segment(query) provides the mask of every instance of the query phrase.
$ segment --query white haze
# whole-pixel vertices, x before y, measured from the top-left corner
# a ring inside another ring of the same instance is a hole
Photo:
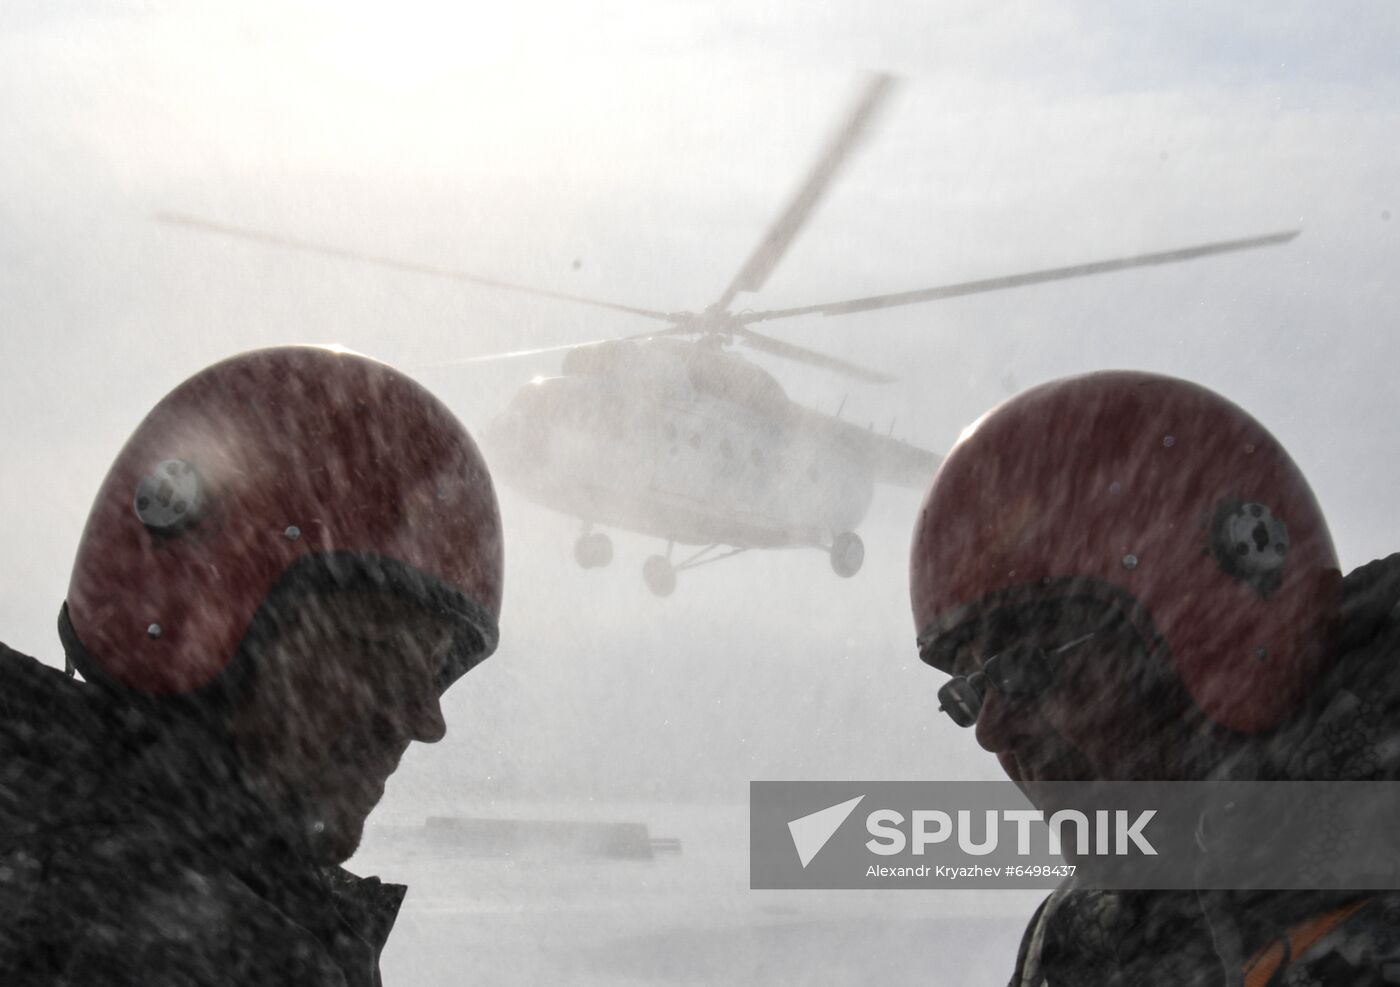
[[[887,312],[771,324],[773,334],[901,375],[894,386],[857,385],[759,357],[797,399],[944,450],[967,423],[1015,390],[1068,373],[1124,366],[1185,376],[1222,391],[1269,425],[1310,476],[1348,568],[1400,547],[1396,310],[1400,307],[1400,10],[1391,5],[968,3],[557,4],[21,2],[0,10],[0,391],[7,481],[0,490],[0,629],[12,647],[60,662],[53,624],[90,499],[121,442],[157,398],[194,370],[238,350],[292,341],[340,343],[412,370],[478,431],[531,375],[555,372],[558,358],[443,368],[453,358],[639,332],[650,325],[622,316],[187,232],[151,221],[170,210],[649,308],[698,308],[715,299],[805,170],[864,70],[896,71],[905,83],[764,291],[738,304],[780,308],[1299,227],[1303,236],[1286,247]],[[451,813],[639,820],[685,841],[682,857],[649,865],[406,863],[368,853],[364,865],[414,884],[386,961],[387,981],[780,982],[805,976],[921,983],[962,967],[956,982],[1003,983],[1032,896],[773,894],[747,892],[745,802],[751,778],[994,778],[996,763],[936,713],[936,676],[917,662],[906,600],[906,549],[918,495],[882,489],[864,526],[866,569],[842,582],[816,552],[753,553],[684,575],[674,598],[652,599],[638,571],[655,544],[623,534],[611,569],[581,572],[571,560],[577,525],[503,493],[508,570],[500,652],[448,694],[449,738],[410,756],[375,820],[407,823]]]

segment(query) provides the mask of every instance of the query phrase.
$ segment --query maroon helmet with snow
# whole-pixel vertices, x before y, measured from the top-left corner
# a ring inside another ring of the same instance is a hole
[[[1198,708],[1222,727],[1248,734],[1268,730],[1295,710],[1330,660],[1342,585],[1336,554],[1319,506],[1300,471],[1274,437],[1242,409],[1203,387],[1169,377],[1133,372],[1102,372],[1050,382],[1010,399],[970,427],[942,465],[924,501],[911,545],[911,597],[922,659],[946,671],[979,622],[1001,610],[1087,596],[1121,612],[1150,646],[1159,650]]]
[[[417,383],[388,365],[339,349],[295,345],[245,353],[213,365],[182,383],[148,414],[120,452],[98,493],[79,546],[61,624],[71,658],[85,676],[153,697],[192,694],[215,682],[233,665],[256,614],[273,593],[317,587],[366,586],[405,596],[453,620],[456,641],[437,676],[442,689],[495,649],[502,588],[502,544],[499,514],[489,473],[470,435],[441,403]]]

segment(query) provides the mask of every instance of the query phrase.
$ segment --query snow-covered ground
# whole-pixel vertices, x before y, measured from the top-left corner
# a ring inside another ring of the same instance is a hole
[[[588,985],[694,984],[1002,984],[1009,976],[1017,942],[1040,892],[912,891],[856,892],[753,891],[748,888],[748,818],[746,805],[658,804],[496,804],[485,814],[495,818],[644,822],[652,836],[679,838],[681,853],[660,853],[652,860],[605,859],[542,844],[513,855],[486,855],[433,845],[426,833],[384,826],[372,827],[351,869],[410,885],[410,891],[383,959],[385,983],[426,987],[486,983],[564,983]]]

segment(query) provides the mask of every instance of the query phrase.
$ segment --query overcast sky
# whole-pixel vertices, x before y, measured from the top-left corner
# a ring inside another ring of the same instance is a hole
[[[1120,366],[1179,374],[1223,391],[1279,435],[1312,480],[1348,568],[1400,547],[1397,369],[1400,365],[1400,7],[1389,3],[850,3],[845,2],[605,3],[19,2],[0,6],[0,402],[6,481],[0,488],[0,629],[11,646],[61,661],[53,625],[86,511],[111,458],[149,406],[190,372],[241,349],[293,341],[341,343],[412,370],[478,431],[531,375],[556,372],[558,360],[437,368],[453,358],[639,332],[649,326],[621,316],[190,233],[151,221],[165,209],[646,307],[697,308],[716,298],[798,180],[868,69],[905,77],[878,125],[764,290],[738,306],[779,308],[1293,228],[1304,234],[1284,248],[878,313],[772,324],[773,334],[900,374],[893,386],[858,385],[760,358],[797,400],[827,409],[944,451],[968,422],[1018,389],[1068,373]],[[450,739],[409,763],[401,805],[443,795],[425,780],[450,776],[472,791],[486,778],[503,791],[744,800],[751,777],[992,777],[996,764],[935,714],[936,676],[917,664],[906,598],[906,550],[918,495],[882,490],[865,525],[866,570],[841,582],[817,552],[754,553],[685,575],[673,599],[653,600],[638,573],[654,543],[621,535],[612,568],[581,573],[571,561],[577,525],[503,493],[508,562],[502,650],[449,695]]]

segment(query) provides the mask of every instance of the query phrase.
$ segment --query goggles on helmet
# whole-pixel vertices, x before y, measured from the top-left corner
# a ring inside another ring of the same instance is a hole
[[[968,676],[954,676],[938,690],[939,711],[944,712],[960,727],[967,728],[976,724],[988,686],[1011,698],[1028,699],[1041,693],[1053,683],[1056,669],[1054,659],[1097,635],[1095,631],[1049,650],[1029,645],[1019,645],[999,653],[986,661],[978,671]]]

